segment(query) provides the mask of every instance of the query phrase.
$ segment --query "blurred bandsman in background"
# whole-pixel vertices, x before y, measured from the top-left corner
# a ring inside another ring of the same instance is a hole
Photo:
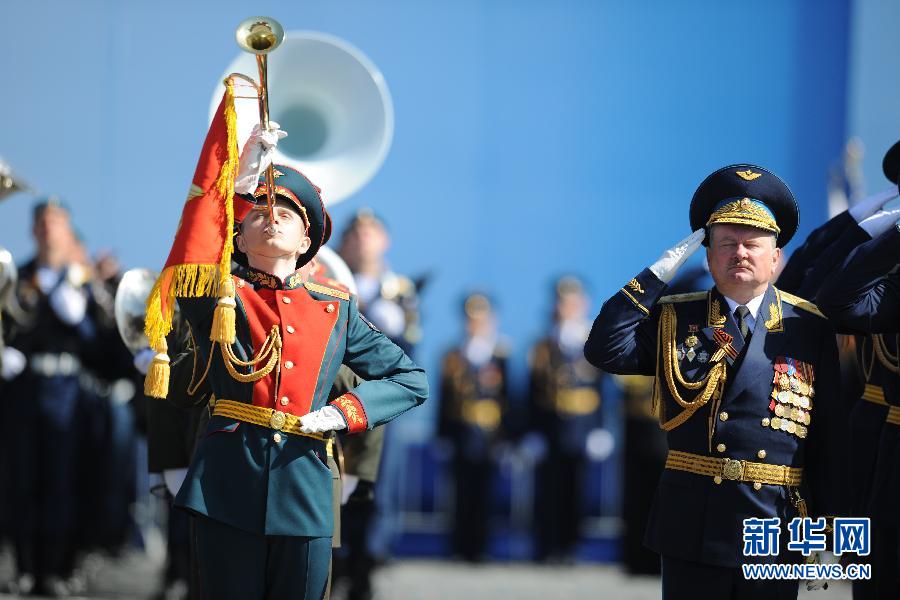
[[[17,576],[9,585],[11,592],[63,596],[81,586],[74,576],[78,557],[91,548],[114,549],[124,541],[133,494],[133,470],[122,464],[134,459],[122,451],[133,446],[133,429],[126,425],[117,431],[109,402],[128,403],[135,391],[113,385],[122,375],[122,365],[129,361],[116,334],[108,291],[115,274],[95,268],[73,230],[68,208],[52,197],[34,206],[32,231],[37,248],[36,257],[20,268],[16,299],[22,310],[13,318],[5,318],[4,384],[3,395],[6,404],[5,435],[11,482],[9,509]],[[130,373],[130,365],[123,368],[126,378]]]
[[[350,476],[349,485],[357,489],[350,491],[342,510],[342,534],[343,548],[339,553],[349,560],[336,562],[336,578],[347,577],[351,581],[349,598],[368,598],[371,592],[371,573],[374,563],[387,560],[398,532],[400,479],[404,466],[403,449],[391,433],[393,427],[387,426],[366,434],[362,438],[350,440],[347,446],[350,472],[345,472],[344,477]],[[392,341],[411,357],[415,357],[415,347],[421,338],[418,289],[412,280],[391,270],[386,255],[391,246],[391,237],[385,221],[369,208],[362,208],[355,213],[343,231],[337,252],[350,269],[356,285],[360,311]],[[373,486],[376,473],[379,480],[378,487]]]
[[[357,288],[361,311],[386,335],[407,353],[412,353],[421,336],[417,285],[410,279],[391,270],[386,261],[386,254],[392,242],[385,222],[369,208],[358,210],[344,231],[340,243],[339,254],[352,271]]]
[[[496,445],[503,435],[504,418],[508,407],[507,373],[508,347],[498,333],[494,309],[487,295],[477,293],[468,296],[463,303],[465,330],[462,342],[444,355],[441,365],[438,436],[451,447],[453,476],[456,491],[452,526],[452,548],[455,554],[468,561],[483,561],[487,548],[495,466],[493,455]]]
[[[580,280],[570,275],[558,280],[553,287],[553,309],[549,331],[531,350],[530,359],[529,429],[541,436],[546,450],[537,466],[535,491],[537,559],[541,561],[570,561],[574,559],[585,509],[583,485],[587,478],[588,457],[603,459],[612,451],[612,436],[602,428],[601,395],[602,373],[585,359],[583,350],[591,325],[588,315],[589,299]]]

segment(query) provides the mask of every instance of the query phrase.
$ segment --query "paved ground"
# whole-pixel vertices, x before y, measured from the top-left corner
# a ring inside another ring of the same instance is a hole
[[[521,563],[472,566],[450,562],[426,561],[400,561],[381,569],[376,576],[377,600],[495,600],[509,598],[520,600],[574,599],[655,600],[660,597],[659,582],[657,578],[630,578],[622,574],[618,567],[606,565],[582,565],[567,567],[539,566]],[[116,560],[108,560],[96,565],[96,572],[90,579],[90,590],[83,598],[135,600],[150,600],[155,594],[160,562],[138,553],[130,553]],[[834,600],[850,598],[849,586],[836,584],[827,591],[811,592],[802,591],[799,598],[807,600]],[[0,580],[5,580],[11,571],[7,557],[0,559]],[[4,600],[13,596],[0,594]]]

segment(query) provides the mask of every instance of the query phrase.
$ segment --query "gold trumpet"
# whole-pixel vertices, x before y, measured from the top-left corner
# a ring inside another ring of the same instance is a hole
[[[264,130],[269,130],[269,111],[267,81],[267,55],[280,45],[283,41],[285,36],[283,28],[279,22],[271,17],[255,16],[244,20],[239,25],[235,34],[237,44],[245,51],[255,55],[259,74],[259,84],[248,76],[238,73],[232,73],[229,77],[239,78],[250,84],[256,91],[259,107],[260,126]],[[270,219],[274,221],[274,167],[269,164],[265,176],[267,188],[267,203]]]

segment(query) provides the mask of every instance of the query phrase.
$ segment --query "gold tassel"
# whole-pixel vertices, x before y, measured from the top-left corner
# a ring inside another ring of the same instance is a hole
[[[227,144],[228,156],[222,167],[216,183],[218,190],[224,201],[226,228],[224,237],[225,239],[219,265],[219,286],[220,296],[215,309],[210,334],[210,341],[232,345],[236,339],[235,311],[236,306],[234,282],[231,276],[231,258],[233,251],[233,241],[231,233],[234,222],[233,203],[234,181],[239,162],[236,128],[236,115],[234,104],[233,80],[229,78],[226,82],[226,100],[225,115],[228,139]]]
[[[158,398],[163,399],[167,397],[170,375],[170,359],[167,353],[167,345],[163,337],[161,346],[156,348],[157,352],[152,361],[144,381],[144,394],[149,397]]]
[[[233,344],[236,339],[235,311],[236,307],[235,292],[233,280],[229,276],[228,280],[224,281],[220,288],[223,293],[220,297],[215,308],[213,318],[210,334],[210,341],[215,342],[229,344]]]

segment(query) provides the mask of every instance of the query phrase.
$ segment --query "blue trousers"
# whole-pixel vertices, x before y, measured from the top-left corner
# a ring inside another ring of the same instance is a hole
[[[203,597],[213,600],[320,600],[324,597],[331,558],[331,537],[319,537],[265,536],[244,531],[199,515],[196,520],[197,551]]]
[[[796,600],[800,583],[796,580],[762,580],[744,579],[741,567],[732,568],[715,566],[663,556],[662,561],[662,576],[663,600],[695,600],[699,598],[707,598],[719,600]]]

